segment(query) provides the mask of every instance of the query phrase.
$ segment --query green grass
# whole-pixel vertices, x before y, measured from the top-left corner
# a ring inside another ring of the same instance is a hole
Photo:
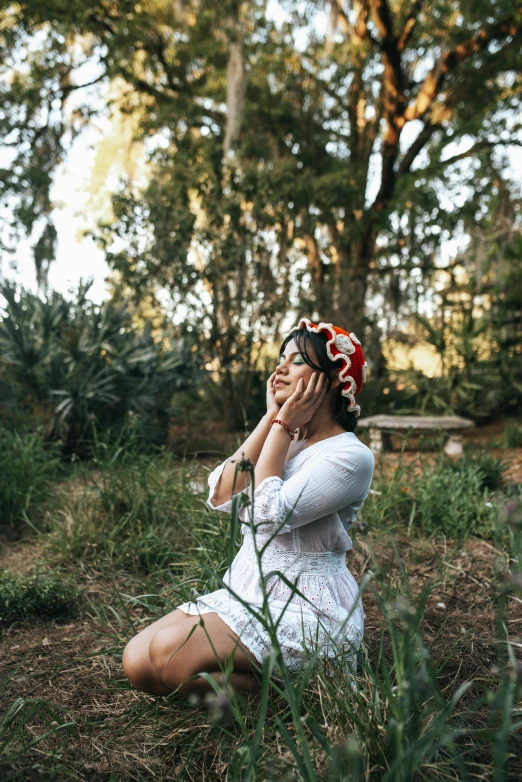
[[[7,570],[0,570],[0,626],[31,619],[69,619],[78,615],[81,602],[81,593],[78,587],[71,578],[54,572],[40,570],[26,575],[13,573]]]
[[[489,454],[480,452],[474,455],[465,454],[462,458],[454,461],[441,452],[434,464],[423,464],[421,455],[411,464],[406,466],[400,457],[395,472],[391,475],[381,467],[377,469],[372,486],[372,491],[363,509],[364,518],[371,524],[397,530],[406,529],[410,532],[419,531],[429,536],[442,536],[455,540],[460,544],[471,535],[492,537],[499,508],[508,498],[502,493],[502,477],[503,461]],[[415,475],[414,468],[420,473]]]
[[[223,530],[210,523],[204,496],[194,496],[190,484],[201,472],[193,462],[180,462],[162,450],[150,456],[121,448],[101,449],[90,472],[81,470],[73,492],[64,487],[46,521],[50,531],[49,540],[50,547],[66,560],[82,561],[88,566],[94,565],[108,572],[115,567],[133,573],[152,574],[167,571],[179,576],[185,567],[187,552],[198,549],[198,559],[205,561],[205,554],[199,551],[201,532],[206,531],[207,544],[205,548],[208,561],[215,562],[216,546],[225,553]]]
[[[248,699],[216,684],[214,697],[191,705],[177,693],[162,699],[133,694],[121,671],[121,652],[131,634],[193,595],[222,587],[222,576],[239,541],[237,518],[215,514],[206,505],[206,490],[194,491],[190,484],[204,473],[194,462],[173,462],[164,451],[150,456],[119,448],[101,450],[91,472],[83,470],[58,492],[40,537],[50,562],[72,569],[88,584],[100,584],[88,598],[87,616],[97,629],[91,651],[83,646],[59,663],[52,682],[71,681],[74,692],[85,679],[83,701],[69,700],[68,686],[35,699],[6,685],[0,691],[0,749],[9,760],[9,773],[19,779],[53,772],[57,778],[80,778],[86,744],[98,747],[91,761],[92,779],[185,779],[198,778],[240,780],[425,780],[509,779],[516,768],[515,754],[520,752],[521,685],[514,638],[509,635],[509,612],[522,596],[518,575],[522,543],[522,498],[504,496],[497,462],[467,455],[457,463],[442,458],[415,477],[413,468],[400,462],[392,477],[378,470],[363,515],[373,535],[365,538],[355,530],[354,539],[366,562],[362,585],[373,623],[358,654],[357,693],[353,692],[348,655],[341,654],[336,666],[307,652],[304,668],[295,676],[287,671],[266,603],[259,616],[272,638],[273,653],[259,670],[263,683],[261,695]],[[494,601],[496,636],[491,638],[493,663],[477,665],[477,675],[463,676],[460,639],[436,652],[448,630],[426,634],[435,621],[432,595],[442,588],[453,595],[448,580],[455,576],[444,555],[421,584],[409,574],[420,566],[404,545],[408,531],[412,546],[416,540],[433,560],[437,537],[455,540],[456,552],[470,535],[481,535],[487,545],[495,547],[502,566],[489,575],[488,598]],[[276,663],[282,671],[283,682],[270,681],[270,671]],[[24,619],[24,600],[18,601],[19,619]],[[99,757],[110,758],[106,768]]]
[[[505,425],[502,435],[501,443],[504,448],[522,448],[522,423],[512,420]]]
[[[42,507],[52,495],[60,470],[60,462],[56,447],[46,443],[40,435],[32,433],[20,434],[0,426],[0,532],[11,531],[17,526],[26,522],[32,523],[42,514]]]

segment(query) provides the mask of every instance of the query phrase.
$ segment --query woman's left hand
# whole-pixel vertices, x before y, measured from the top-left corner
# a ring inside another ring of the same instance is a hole
[[[305,390],[302,377],[298,382],[296,389],[292,395],[285,401],[279,411],[278,418],[283,421],[293,430],[309,422],[315,412],[322,402],[326,394],[327,385],[325,373],[314,372],[310,378]]]

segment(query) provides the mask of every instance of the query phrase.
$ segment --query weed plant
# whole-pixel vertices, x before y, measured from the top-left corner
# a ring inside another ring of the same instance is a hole
[[[131,573],[154,574],[167,574],[178,582],[189,564],[197,574],[208,564],[222,563],[221,571],[226,570],[227,543],[224,525],[210,524],[206,503],[202,496],[195,493],[191,485],[201,472],[195,463],[173,459],[165,449],[159,449],[151,455],[132,448],[97,442],[92,471],[81,471],[80,485],[72,492],[67,484],[48,521],[51,532],[50,546],[67,560],[82,561],[108,573],[116,567]]]
[[[504,428],[501,440],[501,445],[505,448],[522,448],[522,423],[512,420],[510,420]]]
[[[502,502],[502,477],[503,461],[489,454],[480,452],[473,455],[466,454],[455,462],[442,452],[434,464],[422,465],[420,458],[407,467],[400,456],[396,470],[390,476],[382,463],[377,467],[370,495],[364,507],[365,518],[371,518],[373,524],[389,530],[418,530],[427,535],[440,535],[456,541],[460,545],[470,535],[491,537],[494,531],[498,504]]]
[[[81,593],[79,587],[69,578],[56,573],[39,570],[27,575],[13,573],[7,570],[0,570],[0,626],[31,619],[55,620],[70,619],[78,615],[81,604]]]
[[[494,527],[496,510],[492,503],[488,501],[489,493],[484,487],[485,475],[479,465],[462,461],[462,465],[457,469],[452,465],[444,464],[426,473],[415,481],[412,491],[412,500],[415,508],[413,512],[415,523],[428,535],[441,535],[454,540],[460,545],[469,535],[490,536]]]
[[[35,433],[20,434],[0,426],[0,531],[13,531],[27,522],[35,524],[41,516],[43,507],[54,491],[54,486],[60,471],[60,460],[56,447],[45,442],[41,436]]]
[[[478,468],[482,474],[481,489],[497,490],[501,489],[503,485],[503,473],[507,466],[505,460],[486,451],[467,444],[463,457],[455,460],[447,458],[443,459],[444,463],[458,473],[464,472],[472,465]]]

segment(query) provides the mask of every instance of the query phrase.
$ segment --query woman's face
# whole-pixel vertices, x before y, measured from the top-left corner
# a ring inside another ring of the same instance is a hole
[[[303,378],[304,388],[305,390],[312,375],[315,370],[306,363],[300,354],[294,338],[287,343],[276,369],[275,388],[275,399],[277,403],[282,405],[295,391],[300,378]],[[309,353],[311,360],[315,362],[315,356],[310,345],[307,349]]]

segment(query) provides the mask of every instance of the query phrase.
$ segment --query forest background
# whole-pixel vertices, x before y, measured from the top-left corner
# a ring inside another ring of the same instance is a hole
[[[520,142],[520,12],[515,3],[356,3],[352,7],[339,2],[55,2],[3,3],[1,20],[2,260],[5,285],[20,241],[31,247],[40,294],[17,293],[7,281],[1,330],[2,417],[12,422],[31,419],[76,450],[93,423],[102,431],[132,422],[151,440],[205,448],[194,427],[204,420],[210,448],[220,440],[215,418],[229,430],[250,426],[263,412],[265,385],[286,330],[303,315],[344,325],[362,340],[370,369],[362,414],[399,411],[464,414],[482,422],[517,413],[522,399],[520,173],[514,162]],[[68,299],[47,285],[58,240],[53,187],[73,148],[103,121],[109,129],[99,140],[83,217],[87,232],[103,251],[109,270],[110,297],[103,303],[91,303],[85,286]]]

